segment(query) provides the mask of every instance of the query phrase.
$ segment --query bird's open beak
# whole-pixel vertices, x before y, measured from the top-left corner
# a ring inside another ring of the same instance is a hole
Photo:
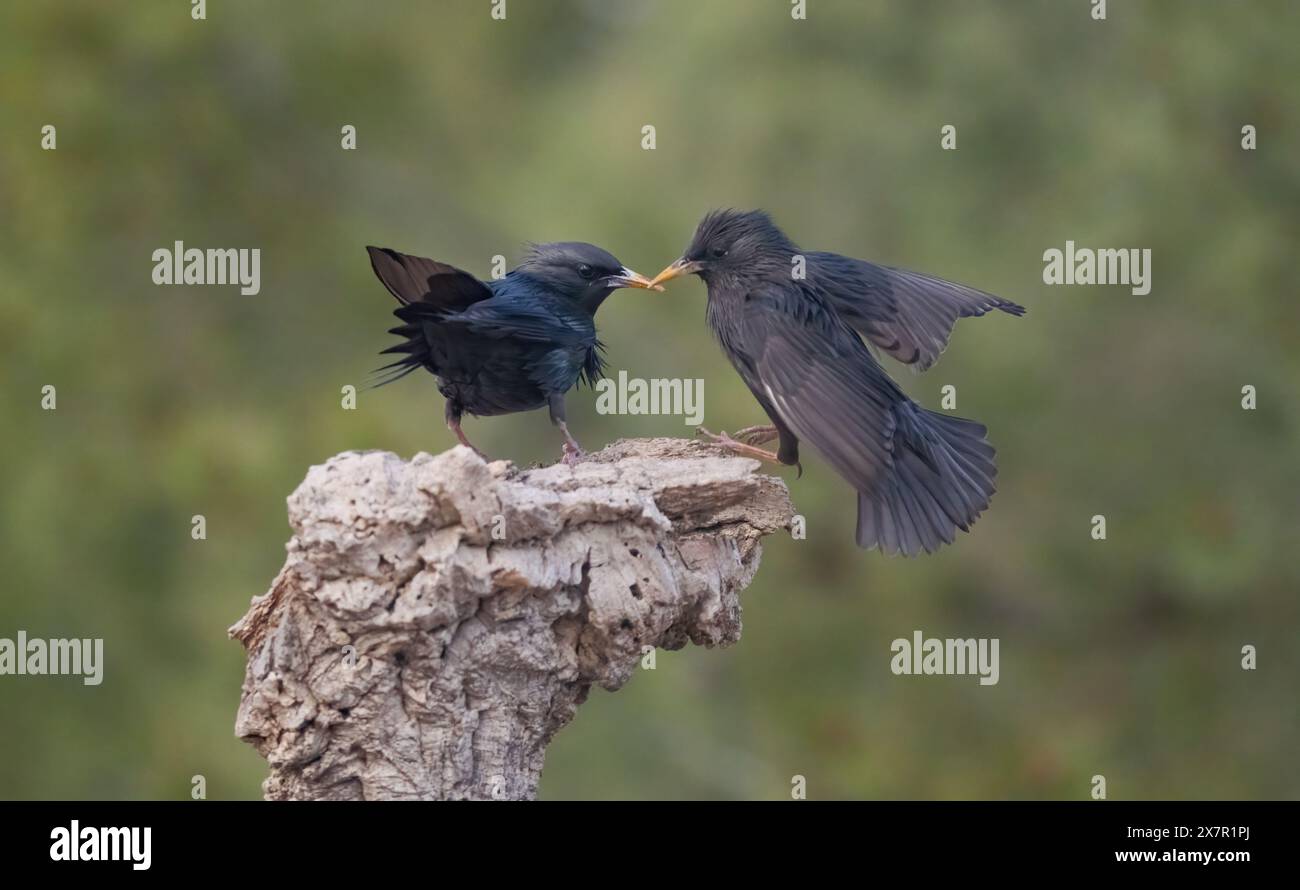
[[[697,272],[700,268],[700,264],[695,261],[691,261],[681,258],[662,270],[654,279],[649,282],[650,286],[662,290],[661,283],[672,279]]]
[[[662,291],[663,287],[659,287],[639,273],[624,267],[618,274],[609,276],[605,280],[609,286],[617,288],[629,288],[652,289]]]

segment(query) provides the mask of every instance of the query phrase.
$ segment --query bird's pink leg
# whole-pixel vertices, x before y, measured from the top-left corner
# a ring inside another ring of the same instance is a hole
[[[471,443],[465,434],[461,426],[459,416],[453,416],[449,414],[447,418],[447,422],[448,428],[452,430],[461,444],[471,449],[481,458],[486,461],[489,460],[486,454]]]

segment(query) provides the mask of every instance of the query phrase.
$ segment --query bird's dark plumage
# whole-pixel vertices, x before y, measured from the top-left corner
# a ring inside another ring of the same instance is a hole
[[[945,349],[954,324],[960,318],[981,316],[994,308],[1020,317],[1026,310],[1017,304],[969,287],[907,270],[883,266],[831,253],[809,252],[806,257],[808,278],[816,278],[837,314],[872,343],[902,363],[912,365],[919,371],[928,370]]]
[[[829,253],[800,251],[764,213],[726,210],[706,215],[683,257],[663,272],[656,281],[691,273],[701,275],[708,288],[707,320],[729,359],[774,424],[779,443],[777,458],[787,464],[797,463],[800,440],[811,443],[858,493],[857,544],[907,556],[932,551],[954,540],[956,529],[968,530],[994,493],[995,455],[982,424],[926,410],[908,398],[881,367],[859,335],[901,361],[927,369],[943,351],[956,318],[981,315],[993,308],[1020,316],[1025,310],[1017,304],[950,282]],[[805,276],[792,275],[798,257],[804,257]]]
[[[461,415],[492,416],[549,406],[552,420],[566,436],[566,457],[579,451],[565,424],[564,394],[582,379],[590,383],[600,378],[603,366],[594,321],[595,310],[618,287],[644,287],[649,283],[602,249],[579,241],[535,245],[521,264],[502,279],[484,282],[452,266],[384,248],[367,247],[375,274],[401,304],[393,313],[403,322],[389,331],[405,339],[383,352],[402,356],[379,370],[388,374],[375,385],[384,385],[423,367],[434,375],[447,402],[446,421],[464,444],[469,444],[460,428]]]

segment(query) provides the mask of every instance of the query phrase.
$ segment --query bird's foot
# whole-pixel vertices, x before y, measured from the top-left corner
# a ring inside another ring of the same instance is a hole
[[[715,434],[700,426],[697,430],[697,434],[720,446],[740,455],[756,459],[781,464],[780,460],[775,452],[765,450],[735,439],[724,432],[720,434]]]
[[[562,460],[565,465],[572,467],[577,464],[585,456],[586,452],[573,440],[568,440],[564,443]]]
[[[754,446],[763,444],[777,438],[778,434],[776,426],[770,425],[758,425],[747,427],[737,431],[732,437],[737,441]]]

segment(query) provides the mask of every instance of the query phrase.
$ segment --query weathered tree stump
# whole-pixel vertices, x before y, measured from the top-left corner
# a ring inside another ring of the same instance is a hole
[[[486,463],[466,447],[405,462],[389,452],[345,452],[314,468],[287,501],[293,533],[286,563],[270,588],[230,631],[249,651],[236,728],[270,763],[264,794],[270,799],[513,799],[534,797],[549,739],[572,718],[593,683],[613,692],[626,683],[649,647],[716,646],[738,641],[741,627],[740,593],[757,570],[763,536],[790,525],[792,510],[783,481],[757,472],[758,463],[688,439],[621,440],[577,464],[520,470],[503,461]]]

